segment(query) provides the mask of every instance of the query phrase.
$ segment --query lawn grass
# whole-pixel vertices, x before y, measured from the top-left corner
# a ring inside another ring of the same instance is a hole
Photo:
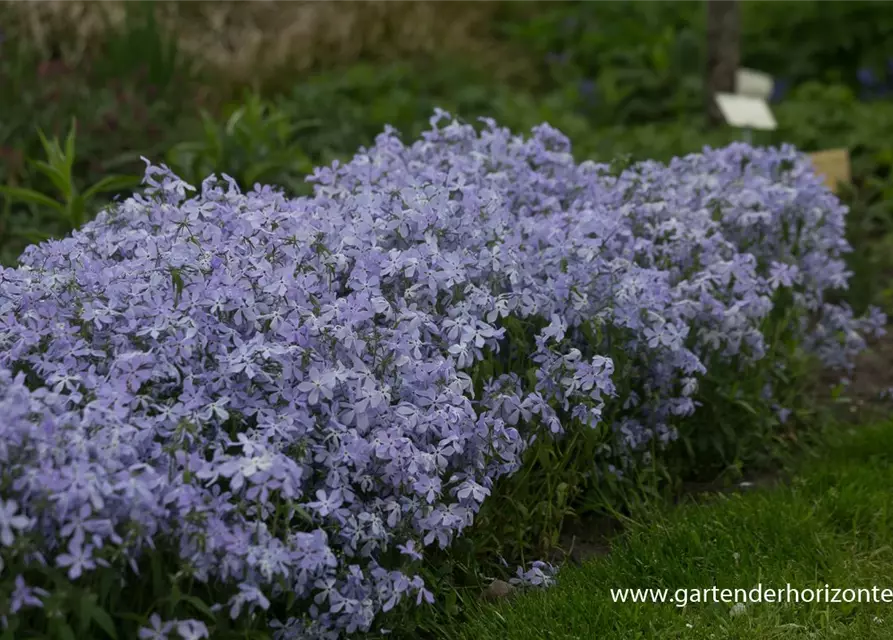
[[[747,603],[743,612],[733,616],[733,604],[691,604],[681,609],[673,604],[613,603],[610,588],[669,589],[670,596],[678,588],[752,589],[760,582],[764,588],[849,588],[893,588],[893,421],[854,430],[842,428],[831,434],[811,456],[797,463],[790,482],[770,489],[722,495],[657,511],[637,521],[616,541],[610,554],[580,566],[561,569],[557,587],[525,593],[495,606],[481,605],[453,637],[473,640],[694,638],[770,640],[776,638],[893,638],[893,604]]]

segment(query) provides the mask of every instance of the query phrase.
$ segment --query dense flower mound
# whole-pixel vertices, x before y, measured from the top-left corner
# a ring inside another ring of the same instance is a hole
[[[803,312],[802,339],[831,365],[844,366],[884,318],[859,319],[826,301],[829,290],[845,286],[843,209],[794,149],[760,150],[738,145],[676,160],[669,167],[649,162],[612,175],[605,166],[574,162],[566,138],[545,125],[523,140],[489,122],[482,133],[437,114],[424,138],[407,147],[389,130],[348,164],[317,170],[315,196],[291,200],[266,187],[242,195],[231,180],[207,179],[198,193],[161,167],[148,167],[145,192],[120,203],[65,239],[28,248],[19,267],[0,276],[0,553],[6,576],[37,566],[59,567],[76,581],[103,565],[132,566],[160,540],[172,544],[195,579],[233,584],[232,618],[289,601],[288,615],[272,621],[277,638],[324,637],[370,628],[374,617],[407,597],[420,602],[432,597],[411,567],[428,545],[446,546],[469,525],[499,476],[516,471],[530,438],[558,435],[571,426],[599,426],[606,401],[622,405],[622,419],[609,425],[622,451],[673,438],[673,424],[694,412],[698,379],[716,359],[746,363],[764,357],[766,337],[759,331],[780,289],[788,292]],[[14,611],[46,596],[19,581]],[[530,349],[521,354],[511,332],[528,333]],[[624,371],[608,356],[620,349],[625,353]]]

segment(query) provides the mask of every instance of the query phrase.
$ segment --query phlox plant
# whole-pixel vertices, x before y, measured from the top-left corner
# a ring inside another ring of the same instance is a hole
[[[0,275],[0,553],[0,615],[13,637],[217,637],[327,638],[378,630],[379,615],[434,601],[426,557],[436,558],[467,532],[487,502],[506,498],[499,480],[538,473],[526,451],[556,451],[561,463],[587,469],[593,484],[673,442],[700,410],[699,387],[717,366],[741,370],[772,357],[773,338],[763,332],[778,300],[785,299],[787,340],[844,368],[884,318],[855,319],[846,308],[827,304],[825,292],[845,285],[843,209],[793,148],[755,149],[740,144],[664,164],[646,163],[612,173],[606,166],[574,161],[567,138],[545,124],[523,139],[487,120],[482,132],[437,112],[420,140],[406,146],[390,128],[349,162],[315,170],[313,196],[291,199],[269,186],[242,193],[232,178],[207,178],[198,191],[163,167],[147,166],[144,191],[109,208],[70,236],[27,248],[18,267]],[[545,585],[542,564],[520,574]]]
[[[512,557],[541,554],[556,546],[566,516],[592,511],[617,515],[617,504],[683,479],[712,480],[720,472],[740,473],[741,468],[770,462],[781,440],[792,439],[795,424],[820,420],[812,404],[814,375],[823,366],[846,371],[865,344],[865,337],[882,333],[885,317],[875,309],[858,321],[846,305],[829,305],[829,296],[845,288],[849,277],[842,259],[849,248],[843,239],[845,208],[820,184],[794,149],[764,150],[734,145],[673,160],[668,167],[654,162],[605,166],[594,197],[614,199],[609,208],[618,220],[612,233],[591,234],[574,218],[564,232],[563,247],[593,242],[602,255],[627,256],[642,269],[656,266],[674,290],[659,317],[682,313],[679,323],[689,331],[684,343],[704,367],[693,376],[673,373],[659,363],[659,335],[647,325],[632,335],[617,321],[582,328],[576,338],[613,361],[617,393],[606,400],[600,429],[574,428],[561,441],[541,440],[526,449],[523,472],[501,478],[478,518],[464,550],[470,556],[480,555],[482,550]],[[654,439],[652,426],[637,417],[636,402],[650,396],[665,437]],[[622,287],[607,305],[641,304],[644,295],[624,296]]]

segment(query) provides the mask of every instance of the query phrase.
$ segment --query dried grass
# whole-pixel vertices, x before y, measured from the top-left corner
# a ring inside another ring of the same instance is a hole
[[[505,63],[518,57],[500,48],[487,33],[499,3],[478,1],[444,2],[368,0],[364,2],[327,0],[286,2],[269,0],[246,0],[235,2],[155,2],[159,22],[195,64],[235,84],[263,82],[266,78],[289,71],[297,72],[349,63],[361,57],[390,58],[432,53],[472,55],[484,66],[507,68]],[[78,66],[99,49],[108,30],[122,27],[126,19],[125,0],[95,1],[73,0],[5,2],[5,8],[14,29],[47,54],[54,47],[68,65]]]

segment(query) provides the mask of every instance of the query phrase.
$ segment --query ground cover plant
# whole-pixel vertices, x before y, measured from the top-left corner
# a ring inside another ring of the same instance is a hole
[[[0,476],[0,495],[15,544],[7,549],[0,533],[0,602],[10,593],[6,637],[158,637],[305,637],[355,628],[410,638],[443,632],[494,577],[542,584],[564,539],[569,518],[624,511],[643,495],[675,494],[683,481],[739,476],[744,469],[768,464],[821,419],[805,390],[820,361],[844,367],[884,321],[870,305],[893,309],[890,190],[885,22],[870,4],[849,2],[745,13],[745,33],[775,32],[775,38],[745,37],[744,62],[779,76],[778,132],[754,137],[756,145],[794,144],[801,152],[842,145],[853,151],[854,184],[841,192],[851,253],[842,235],[844,212],[791,148],[755,151],[740,145],[672,161],[740,138],[732,128],[705,131],[701,116],[698,19],[685,22],[697,4],[630,7],[551,3],[502,33],[521,75],[477,52],[471,61],[436,53],[397,62],[356,52],[420,45],[425,34],[372,32],[368,41],[331,33],[332,50],[283,37],[310,52],[302,63],[281,47],[257,47],[257,25],[277,12],[239,22],[246,37],[197,27],[209,55],[234,77],[196,75],[161,23],[182,4],[127,3],[113,31],[81,19],[74,43],[63,28],[38,38],[0,36],[0,108],[0,183],[0,261],[13,266],[28,243],[76,231],[60,242],[30,248],[2,283],[5,386],[23,481]],[[192,190],[152,169],[149,191],[80,228],[127,186],[112,175],[143,172],[142,154],[196,187],[213,171],[233,177]],[[547,121],[569,135],[573,147],[545,126],[525,142],[484,127],[429,130],[428,115],[439,104],[471,121],[486,115],[518,132]],[[277,70],[248,91],[236,81],[259,67]],[[73,433],[77,445],[42,463],[46,448]],[[386,124],[421,146],[407,151],[392,136],[374,140]],[[394,24],[437,24],[436,14],[419,9],[422,21],[391,14]],[[90,11],[90,3],[45,4],[49,12]],[[228,21],[198,7],[195,25]],[[338,158],[343,164],[317,172],[315,197],[305,176]],[[0,7],[6,34],[22,25]],[[592,10],[614,26],[592,28]],[[391,205],[384,223],[367,212]],[[250,64],[260,52],[275,64]],[[275,185],[243,197],[258,182]],[[352,461],[336,471],[337,455]]]
[[[198,191],[160,167],[148,166],[145,191],[113,206],[65,238],[30,247],[0,278],[0,330],[3,413],[0,485],[4,493],[0,582],[7,634],[27,635],[143,637],[336,637],[341,633],[373,631],[379,614],[432,602],[437,585],[423,560],[471,532],[477,514],[498,503],[505,527],[517,527],[507,548],[512,562],[531,560],[529,536],[516,533],[526,507],[505,492],[514,478],[529,488],[547,480],[538,461],[551,449],[582,483],[562,488],[570,505],[588,488],[649,463],[669,442],[685,441],[697,455],[742,457],[772,436],[801,409],[789,378],[811,357],[843,370],[885,322],[876,309],[862,319],[828,296],[846,285],[844,209],[794,148],[756,149],[740,144],[674,160],[619,167],[575,162],[567,138],[545,124],[523,139],[487,121],[482,132],[437,113],[420,140],[405,145],[390,131],[349,162],[315,170],[313,196],[291,199],[268,186],[243,194],[232,179],[208,178]],[[751,415],[728,431],[699,416],[725,404]],[[542,580],[543,566],[535,566],[523,576]],[[560,526],[560,509],[545,526]]]
[[[891,557],[890,495],[893,423],[887,422],[848,429],[838,425],[824,435],[822,445],[793,464],[789,478],[777,487],[711,496],[670,509],[653,503],[628,523],[624,534],[613,541],[611,553],[580,566],[562,568],[557,586],[546,591],[521,594],[497,607],[477,607],[470,623],[449,637],[473,640],[505,639],[638,638],[735,638],[753,640],[792,638],[853,638],[880,639],[890,637],[889,603],[761,602],[736,607],[735,602],[696,602],[693,597],[684,608],[670,602],[613,602],[610,589],[667,589],[671,598],[677,589],[753,589],[760,583],[764,588],[825,589],[855,589],[888,588]]]

